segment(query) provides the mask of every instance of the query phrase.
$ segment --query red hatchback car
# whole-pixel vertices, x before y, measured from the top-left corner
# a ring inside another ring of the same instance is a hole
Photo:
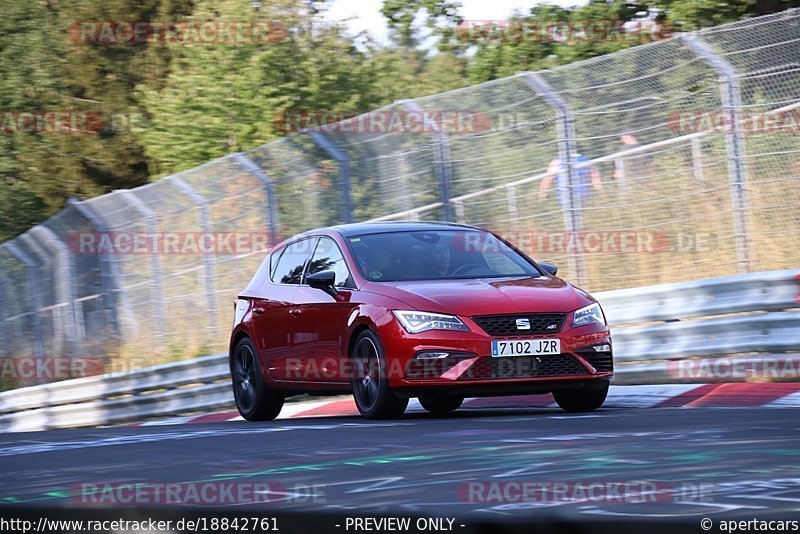
[[[591,411],[603,405],[613,371],[611,336],[602,309],[589,294],[556,277],[556,267],[537,263],[495,234],[473,227],[447,223],[400,222],[351,224],[308,231],[275,246],[237,300],[230,349],[230,366],[237,409],[246,420],[267,420],[277,418],[286,397],[299,394],[338,394],[352,392],[360,414],[368,418],[390,418],[402,415],[411,397],[418,397],[421,405],[433,414],[455,411],[467,396],[552,393],[559,406],[568,411]]]

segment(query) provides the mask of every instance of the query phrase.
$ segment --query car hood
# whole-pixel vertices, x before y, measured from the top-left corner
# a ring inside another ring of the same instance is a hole
[[[501,280],[490,279],[446,280],[370,283],[367,290],[389,296],[419,310],[468,316],[480,315],[549,312],[570,312],[595,301],[587,293],[555,277],[528,277]]]

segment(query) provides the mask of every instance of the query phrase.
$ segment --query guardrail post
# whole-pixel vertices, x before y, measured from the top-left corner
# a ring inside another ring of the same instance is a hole
[[[159,253],[154,252],[150,254],[152,282],[152,297],[151,302],[153,323],[154,329],[159,337],[163,337],[164,331],[164,322],[165,300],[163,286],[162,271]],[[132,192],[127,190],[119,190],[118,192],[123,200],[127,203],[142,216],[146,223],[149,233],[156,234],[158,230],[157,218],[154,212]]]
[[[34,356],[40,364],[38,365],[43,365],[44,361],[43,335],[40,312],[41,308],[41,299],[38,290],[42,283],[41,279],[40,264],[34,260],[12,241],[1,244],[0,247],[4,247],[23,264],[28,272],[32,314],[31,326],[32,328],[32,340]],[[42,382],[40,373],[36,373],[36,379],[39,384]]]
[[[101,286],[103,293],[103,304],[105,320],[113,335],[118,339],[121,334],[117,317],[116,296],[121,293],[118,272],[112,261],[108,250],[99,251],[99,259],[101,279]],[[110,232],[103,219],[98,216],[89,205],[74,198],[70,198],[67,203],[90,223],[96,232],[103,234]],[[120,300],[125,300],[123,295]]]
[[[339,171],[341,184],[341,218],[344,223],[352,223],[351,185],[351,170],[348,157],[344,152],[336,147],[323,135],[319,132],[308,131],[307,133],[314,143],[336,161],[339,167]]]
[[[580,177],[574,158],[578,153],[572,112],[565,100],[553,90],[542,76],[535,72],[524,72],[523,78],[533,91],[544,98],[547,102],[556,112],[559,159],[561,163],[561,171],[567,179],[565,186],[567,197],[567,206],[564,213],[565,229],[571,234],[577,234],[581,229],[581,200],[577,193]],[[583,256],[578,252],[567,257],[571,275],[575,277],[578,284],[586,279],[586,270]],[[560,180],[556,176],[556,187],[564,187],[559,184]]]
[[[50,257],[54,263],[55,285],[53,289],[56,299],[55,305],[64,310],[62,323],[67,346],[67,354],[74,355],[80,353],[78,348],[85,338],[85,332],[80,305],[76,300],[77,290],[75,286],[77,280],[74,263],[67,247],[52,230],[42,226],[36,226],[20,237],[36,255],[40,257],[44,263]]]
[[[745,160],[746,156],[741,125],[741,95],[739,81],[735,67],[726,59],[714,51],[698,32],[681,35],[682,41],[703,60],[719,73],[721,80],[721,100],[722,106],[731,122],[726,133],[726,143],[728,159],[728,168],[731,190],[734,229],[738,268],[740,272],[749,272],[751,257],[747,221],[749,206],[747,191],[747,178]]]
[[[202,251],[202,258],[204,273],[204,287],[206,294],[208,309],[208,314],[212,319],[212,325],[213,332],[217,330],[219,318],[217,309],[215,275],[214,262],[212,258],[212,253],[208,251]],[[179,176],[175,175],[168,178],[198,206],[200,210],[200,218],[201,230],[205,236],[211,235],[211,220],[208,208],[208,201],[201,195],[189,184]]]
[[[452,165],[449,150],[449,138],[446,131],[442,130],[432,134],[434,142],[435,172],[439,188],[439,200],[442,205],[442,220],[464,222],[463,205],[460,213],[456,213],[452,201]],[[422,124],[426,123],[424,115],[425,111],[418,103],[412,100],[401,100],[396,103],[402,106],[409,112],[419,115],[418,122]]]
[[[268,222],[270,234],[269,239],[269,244],[273,246],[280,242],[278,223],[278,203],[277,194],[275,188],[275,181],[269,177],[267,173],[252,160],[245,155],[240,153],[230,155],[241,169],[253,176],[261,182],[267,198],[267,202],[266,219]]]

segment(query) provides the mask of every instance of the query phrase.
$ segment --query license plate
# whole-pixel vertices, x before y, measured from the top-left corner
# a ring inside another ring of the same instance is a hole
[[[491,341],[492,357],[536,355],[549,355],[560,354],[560,339],[553,339],[512,340],[495,340]]]

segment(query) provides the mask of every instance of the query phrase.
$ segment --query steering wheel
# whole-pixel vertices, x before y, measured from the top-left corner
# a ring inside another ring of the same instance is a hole
[[[474,269],[483,269],[483,266],[476,263],[470,263],[461,266],[455,269],[451,274],[451,276],[456,276],[464,274]]]

